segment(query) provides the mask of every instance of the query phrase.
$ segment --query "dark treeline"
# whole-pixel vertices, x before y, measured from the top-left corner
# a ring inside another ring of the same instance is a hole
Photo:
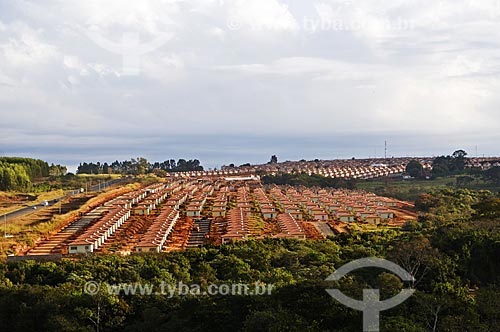
[[[456,150],[452,155],[444,156],[439,156],[434,159],[432,165],[432,169],[430,173],[425,171],[422,164],[417,160],[411,160],[406,167],[406,173],[415,178],[421,179],[430,176],[434,178],[443,177],[453,175],[461,174],[465,173],[467,159],[466,161],[467,152],[463,150]]]
[[[160,175],[164,172],[203,171],[203,166],[200,165],[200,161],[196,159],[192,160],[179,159],[177,162],[172,159],[161,162],[150,163],[147,159],[140,157],[136,159],[132,158],[131,160],[119,161],[115,161],[108,164],[107,162],[103,163],[98,162],[96,163],[85,163],[80,164],[77,170],[77,174],[115,174],[138,175],[150,173],[156,173]]]
[[[392,309],[381,312],[380,331],[430,332],[483,332],[500,331],[500,263],[500,199],[491,193],[462,190],[445,190],[423,196],[417,204],[424,214],[418,222],[408,223],[402,230],[386,229],[370,232],[355,231],[318,241],[301,241],[281,239],[254,240],[166,254],[119,256],[88,256],[79,260],[37,263],[32,261],[0,264],[0,327],[11,332],[48,331],[126,331],[173,331],[177,332],[200,331],[304,331],[308,332],[331,331],[343,332],[362,331],[362,313],[341,305],[326,293],[326,288],[340,288],[347,296],[362,300],[363,289],[380,289],[382,300],[392,297],[403,288],[413,287],[417,290],[407,301]],[[106,284],[135,283],[158,286],[163,282],[168,285],[199,284],[204,291],[209,284],[228,284],[261,282],[275,285],[271,295],[255,296],[235,296],[174,295],[127,295],[107,292]],[[325,283],[325,278],[344,264],[356,259],[371,256],[382,257],[391,260],[413,274],[416,282],[404,284],[394,275],[380,269],[364,269],[349,274],[338,283]],[[93,296],[84,293],[84,285],[91,279],[101,284],[101,291]]]
[[[45,161],[28,158],[10,157],[0,157],[0,190],[9,191],[24,191],[30,188],[33,180],[39,179],[50,175],[50,167]]]
[[[294,186],[316,187],[327,188],[344,188],[353,189],[357,186],[355,180],[349,179],[337,178],[325,177],[317,174],[313,174],[309,175],[307,173],[293,174],[281,173],[283,174],[271,175],[266,175],[261,178],[263,184],[289,185]]]
[[[466,185],[474,180],[474,177],[481,178],[496,185],[500,185],[500,167],[496,166],[483,171],[481,168],[466,168],[467,160],[467,152],[463,150],[457,150],[452,155],[436,157],[433,161],[430,173],[425,171],[421,163],[417,160],[410,161],[406,167],[406,173],[415,178],[422,179],[431,176],[434,178],[444,177],[452,175],[463,175],[457,177],[456,180],[458,185]],[[496,161],[492,161],[491,163],[495,163],[500,162],[500,160]]]
[[[467,153],[463,150],[456,150],[452,155],[446,156],[441,156],[434,159],[432,167],[432,177],[438,177],[447,176],[453,174],[459,174],[464,172],[466,164],[466,159]]]

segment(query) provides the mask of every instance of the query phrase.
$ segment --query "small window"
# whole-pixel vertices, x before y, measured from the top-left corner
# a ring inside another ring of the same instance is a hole
[[[75,246],[71,247],[70,246],[70,250],[75,251],[77,250],[77,247],[73,247]]]
[[[152,252],[156,251],[154,248],[150,248],[150,252]]]
[[[85,250],[88,250],[89,248],[89,246],[85,246]]]

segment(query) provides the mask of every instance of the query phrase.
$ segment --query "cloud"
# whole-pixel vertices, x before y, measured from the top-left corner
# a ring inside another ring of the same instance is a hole
[[[237,29],[241,28],[256,31],[261,31],[266,32],[271,31],[290,30],[294,30],[298,29],[298,24],[293,16],[288,9],[288,6],[275,0],[255,0],[250,2],[242,0],[236,0],[229,7],[229,29]]]
[[[56,57],[58,53],[57,47],[43,40],[43,31],[39,30],[35,30],[23,23],[14,23],[8,30],[12,31],[13,33],[6,42],[0,44],[0,52],[6,64],[16,67],[43,65]],[[2,32],[6,32],[7,28],[4,28]]]
[[[240,149],[262,150],[265,154],[286,145],[283,138],[308,138],[308,145],[294,144],[304,150],[324,153],[336,143],[319,137],[356,137],[351,144],[341,139],[343,152],[374,144],[374,138],[396,135],[415,151],[426,151],[417,143],[424,137],[429,139],[439,134],[444,145],[474,144],[488,146],[492,154],[496,152],[485,132],[495,132],[499,121],[500,56],[500,7],[497,0],[471,1],[394,0],[385,2],[361,1],[214,0],[84,1],[70,3],[60,0],[40,2],[23,0],[2,5],[0,20],[0,106],[2,112],[1,133],[10,133],[0,139],[0,150],[36,151],[39,145],[47,145],[58,151],[58,158],[77,144],[83,160],[88,153],[113,156],[126,154],[127,145],[137,154],[142,147],[154,156],[175,151],[193,155],[202,150],[214,160]],[[141,44],[150,43],[167,34],[168,39],[137,57],[140,71],[138,76],[122,75],[125,56],[102,47],[88,36],[90,30],[111,43],[120,44],[125,36],[137,35]],[[181,150],[178,137],[191,137]],[[227,146],[225,153],[218,146]]]

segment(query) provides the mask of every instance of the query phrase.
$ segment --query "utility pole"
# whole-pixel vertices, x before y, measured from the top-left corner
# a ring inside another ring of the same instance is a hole
[[[387,141],[386,139],[385,143],[384,158],[387,159]]]

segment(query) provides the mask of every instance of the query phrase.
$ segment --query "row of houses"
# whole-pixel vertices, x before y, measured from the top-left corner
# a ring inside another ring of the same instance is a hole
[[[298,221],[289,213],[278,214],[277,221],[281,231],[276,237],[293,238],[305,240],[306,238],[306,234],[299,221]]]
[[[295,189],[291,188],[287,191],[287,194],[293,202],[300,207],[309,215],[316,221],[328,221],[329,217],[328,213],[318,203],[319,197],[309,190],[305,190],[301,193],[297,192]]]
[[[131,213],[130,209],[119,206],[116,206],[103,217],[91,226],[82,234],[75,239],[68,247],[68,252],[71,254],[86,253],[92,252],[97,249],[130,217]]]
[[[229,192],[230,194],[229,188],[226,186],[219,191],[214,199],[214,200],[211,213],[212,213],[212,217],[225,217],[226,215],[227,205],[229,197]]]
[[[368,193],[360,191],[337,190],[333,192],[326,192],[322,193],[322,199],[319,204],[326,207],[330,211],[332,215],[337,217],[341,221],[351,222],[356,220],[372,224],[376,224],[380,222],[394,218],[394,212],[388,208],[396,206],[396,201],[388,198],[378,196],[372,193]]]
[[[275,206],[273,203],[266,194],[262,188],[258,188],[253,191],[254,198],[262,214],[265,219],[274,219],[278,216],[278,212],[275,208]]]
[[[136,252],[161,252],[169,234],[170,234],[179,218],[179,211],[167,206],[168,207],[164,207],[153,223],[151,225],[143,236],[140,241],[135,247]]]
[[[140,202],[141,203],[134,207],[133,211],[135,215],[149,215],[161,204],[166,200],[170,192],[170,190],[167,186],[164,185],[160,186],[154,186],[154,189],[146,189],[148,196]]]
[[[394,213],[387,208],[395,206],[396,202],[390,199],[376,196],[375,194],[349,190],[338,190],[333,192],[323,189],[316,193],[310,190],[303,190],[302,195],[307,197],[335,219],[344,222],[348,222],[359,221],[374,224],[378,223],[382,221],[394,218]]]
[[[236,207],[243,210],[245,213],[250,214],[252,208],[251,199],[249,195],[249,191],[248,187],[244,186],[243,187],[239,187],[237,190],[236,199]]]
[[[375,194],[358,191],[347,190],[341,191],[330,191],[323,189],[317,191],[313,191],[309,189],[304,189],[299,192],[297,189],[290,187],[284,188],[285,195],[280,187],[276,186],[270,190],[270,196],[274,198],[279,207],[286,213],[291,213],[296,219],[301,220],[303,211],[313,218],[313,220],[321,221],[336,220],[344,222],[351,222],[358,221],[376,224],[384,220],[394,219],[394,212],[389,209],[397,205],[396,201],[388,198],[376,196]]]
[[[206,202],[207,198],[207,193],[202,191],[200,191],[195,195],[193,196],[188,205],[186,208],[186,215],[189,217],[200,217],[203,207]]]
[[[466,161],[466,167],[469,168],[478,168],[483,170],[487,170],[494,167],[500,167],[500,158],[496,157],[497,158],[467,158]]]
[[[227,243],[232,241],[243,240],[247,239],[250,234],[248,219],[250,216],[250,212],[243,208],[235,208],[228,211],[227,218],[227,229],[226,233],[222,237],[222,244]]]
[[[297,220],[303,220],[303,212],[295,203],[291,201],[289,197],[284,194],[278,187],[275,187],[270,190],[270,195],[275,201],[278,206],[286,213],[290,214]]]
[[[110,236],[116,232],[131,215],[134,208],[150,195],[164,191],[165,187],[165,183],[156,183],[145,188],[124,194],[117,198],[106,204],[107,209],[107,213],[89,227],[73,241],[68,246],[68,250],[69,254],[88,253],[97,250]]]
[[[226,167],[220,170],[198,171],[175,173],[171,173],[171,177],[184,178],[219,177],[249,179],[258,179],[257,174],[299,173],[316,174],[322,175],[327,177],[344,178],[352,178],[367,179],[397,175],[401,175],[405,172],[406,166],[411,160],[416,159],[423,165],[424,169],[432,169],[432,158],[405,158],[375,159],[370,159],[326,160],[304,161],[288,161],[283,163],[256,165],[233,167]]]

